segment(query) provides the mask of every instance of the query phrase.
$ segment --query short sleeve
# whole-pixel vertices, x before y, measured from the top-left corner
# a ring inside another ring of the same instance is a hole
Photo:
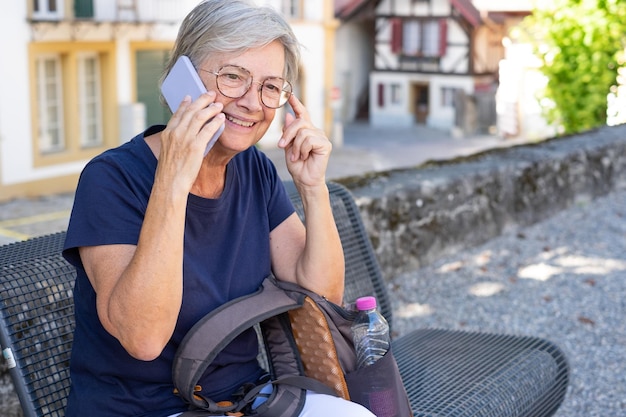
[[[144,172],[135,164],[119,164],[115,159],[105,155],[92,160],[85,168],[81,174],[76,192],[63,253],[64,257],[75,266],[82,267],[78,254],[78,247],[112,244],[137,244],[150,192],[154,173]],[[129,171],[126,166],[136,167]]]

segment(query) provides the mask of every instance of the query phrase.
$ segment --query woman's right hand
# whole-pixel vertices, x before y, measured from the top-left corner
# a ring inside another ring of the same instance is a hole
[[[222,112],[223,105],[215,100],[217,94],[213,91],[209,91],[192,102],[189,96],[185,98],[177,110],[170,119],[166,127],[161,133],[161,147],[157,172],[157,179],[162,176],[170,181],[180,181],[179,185],[184,192],[188,193],[199,172],[207,144],[223,123],[226,118]]]

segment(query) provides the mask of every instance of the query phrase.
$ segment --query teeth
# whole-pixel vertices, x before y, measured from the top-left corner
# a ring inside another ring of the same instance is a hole
[[[255,124],[252,122],[246,122],[239,119],[236,119],[231,116],[227,115],[226,116],[227,120],[244,127],[251,127]]]

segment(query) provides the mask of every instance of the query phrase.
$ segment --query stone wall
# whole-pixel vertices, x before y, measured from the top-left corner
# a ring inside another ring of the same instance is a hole
[[[429,162],[419,167],[338,180],[350,190],[355,197],[385,277],[389,278],[401,273],[419,268],[446,254],[483,243],[511,227],[522,227],[541,220],[573,204],[594,199],[623,184],[626,179],[626,125],[598,129],[584,134],[554,139],[537,144],[494,150],[470,157],[444,162]]]

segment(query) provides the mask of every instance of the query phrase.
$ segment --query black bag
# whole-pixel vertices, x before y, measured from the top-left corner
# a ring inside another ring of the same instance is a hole
[[[399,371],[391,350],[373,365],[356,370],[356,356],[351,333],[351,325],[358,312],[345,309],[295,284],[279,281],[272,277],[267,277],[257,292],[234,300],[211,312],[192,327],[177,350],[173,365],[173,380],[178,393],[194,412],[184,413],[183,417],[227,414],[266,417],[297,417],[304,404],[306,390],[338,396],[362,404],[379,417],[411,417],[411,411]],[[221,403],[205,397],[195,389],[197,382],[220,351],[238,335],[259,322],[264,341],[271,380],[256,386],[244,387],[236,402]],[[274,388],[266,402],[252,411],[251,404],[266,384],[272,384]]]

